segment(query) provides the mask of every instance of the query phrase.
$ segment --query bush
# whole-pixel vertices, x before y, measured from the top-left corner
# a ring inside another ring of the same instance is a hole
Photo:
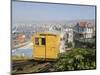
[[[63,71],[67,70],[65,71],[70,70],[82,70],[91,69],[95,69],[96,67],[96,60],[95,49],[84,49],[78,48],[76,49],[72,49],[74,50],[64,53],[60,54],[59,57],[59,61],[58,59],[57,63],[55,63],[54,67],[56,71]]]

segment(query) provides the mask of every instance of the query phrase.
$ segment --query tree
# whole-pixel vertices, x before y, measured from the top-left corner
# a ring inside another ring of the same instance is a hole
[[[87,49],[77,48],[75,49],[74,49],[71,51],[64,53],[63,53],[59,55],[59,59],[55,65],[53,66],[55,66],[55,70],[58,71],[62,71],[77,70],[82,70],[91,69],[95,69],[96,67],[96,60],[95,49]]]

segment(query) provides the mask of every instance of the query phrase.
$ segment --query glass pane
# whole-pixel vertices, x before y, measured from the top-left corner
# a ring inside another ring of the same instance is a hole
[[[39,45],[39,38],[35,38],[35,45]]]
[[[45,38],[42,38],[42,45],[45,45],[46,43]]]

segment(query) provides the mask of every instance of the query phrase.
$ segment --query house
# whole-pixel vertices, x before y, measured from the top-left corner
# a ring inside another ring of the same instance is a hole
[[[66,46],[67,48],[66,41],[68,40],[68,36],[67,36],[66,32],[62,32],[60,35],[60,53],[66,52],[65,51]]]
[[[78,39],[83,39],[86,38],[84,39],[88,38],[92,38],[93,37],[94,25],[92,23],[86,22],[79,22],[75,25],[74,30],[74,39],[80,40]]]
[[[25,35],[21,33],[19,33],[16,37],[17,42],[21,43],[24,42],[25,42]]]
[[[73,42],[73,27],[67,27],[65,30],[66,32],[68,43],[71,42]]]
[[[60,39],[61,37],[61,42],[59,43],[61,43],[60,47],[60,51],[61,53],[66,51],[66,50],[68,47],[68,43],[73,43],[73,27],[66,27],[66,28],[61,34]]]

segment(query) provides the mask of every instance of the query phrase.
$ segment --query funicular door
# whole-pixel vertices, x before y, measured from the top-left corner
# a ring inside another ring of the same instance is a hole
[[[47,36],[46,39],[46,58],[49,59],[56,59],[57,57],[57,52],[58,54],[57,50],[58,52],[57,47],[57,40],[56,36]]]
[[[45,36],[40,36],[42,37],[36,37],[35,39],[34,52],[34,57],[38,59],[42,59],[45,60],[45,51],[46,47],[45,49],[46,45],[45,47],[46,43],[46,39]]]

